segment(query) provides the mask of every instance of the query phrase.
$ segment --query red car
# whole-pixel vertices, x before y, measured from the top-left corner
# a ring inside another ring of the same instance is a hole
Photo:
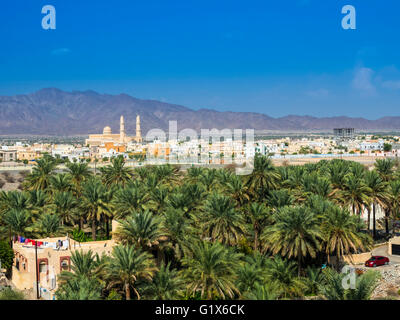
[[[365,262],[365,266],[368,267],[374,267],[378,266],[385,265],[389,264],[389,258],[382,256],[372,256],[370,259]]]

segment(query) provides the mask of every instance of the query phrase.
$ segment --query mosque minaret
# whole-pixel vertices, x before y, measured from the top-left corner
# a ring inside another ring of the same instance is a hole
[[[86,145],[93,146],[100,146],[111,142],[117,144],[125,144],[132,141],[135,142],[142,142],[141,130],[140,123],[140,117],[141,116],[137,115],[136,120],[136,136],[129,136],[126,134],[124,117],[125,116],[121,115],[120,120],[120,130],[119,134],[113,134],[111,128],[108,126],[104,127],[102,134],[90,134],[88,139],[86,139]]]
[[[126,138],[125,134],[125,130],[124,119],[123,115],[121,115],[120,120],[120,143],[125,143],[125,138]]]
[[[136,138],[140,139],[141,142],[141,132],[140,121],[140,117],[141,116],[137,115],[136,120]]]

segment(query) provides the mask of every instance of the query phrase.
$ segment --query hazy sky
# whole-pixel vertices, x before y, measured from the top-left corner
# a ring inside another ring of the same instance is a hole
[[[71,0],[3,0],[0,9],[0,95],[10,95],[30,92],[46,87],[57,87],[64,90],[93,90],[104,93],[126,93],[139,98],[153,99],[180,104],[197,109],[204,108],[223,110],[261,112],[275,117],[291,114],[322,116],[359,116],[373,119],[390,115],[400,115],[400,2],[396,0],[259,0],[142,0],[89,0],[85,1]],[[354,5],[357,13],[357,30],[343,30],[341,26],[341,7],[346,4]],[[52,4],[56,9],[56,30],[42,30],[42,6]]]

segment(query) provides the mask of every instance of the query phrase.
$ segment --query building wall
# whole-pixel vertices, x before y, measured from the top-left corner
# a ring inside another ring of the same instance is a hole
[[[17,160],[17,151],[5,150],[0,150],[0,160],[4,162],[15,161]]]
[[[40,287],[45,289],[49,292],[49,296],[53,296],[58,286],[58,277],[62,271],[62,262],[65,262],[65,268],[70,270],[71,264],[71,259],[72,252],[81,250],[84,252],[91,250],[95,254],[105,254],[110,255],[115,244],[114,240],[88,242],[82,243],[69,239],[69,249],[37,248],[37,265],[35,260],[35,247],[31,245],[29,246],[18,243],[14,243],[13,248],[15,254],[12,278],[12,283],[20,290],[26,290],[35,289],[36,283],[36,264],[39,271],[41,268],[43,272],[39,272],[39,279]],[[16,257],[22,258],[26,261],[27,267],[25,270],[20,266],[19,271],[16,266]],[[54,242],[67,240],[66,236],[59,238],[54,238],[38,239],[38,241],[49,242]]]

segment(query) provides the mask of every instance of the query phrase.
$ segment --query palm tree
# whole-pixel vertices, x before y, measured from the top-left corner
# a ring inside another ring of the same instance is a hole
[[[386,182],[390,181],[393,177],[395,164],[394,160],[389,158],[385,158],[387,159],[377,159],[375,163],[375,167],[382,180]]]
[[[294,197],[293,197],[288,189],[280,189],[276,190],[271,190],[268,195],[267,200],[268,205],[274,209],[278,209],[285,206],[289,206],[293,204],[294,202]]]
[[[164,164],[166,165],[162,165],[154,167],[154,173],[156,177],[157,181],[163,182],[167,180],[170,182],[175,181],[179,172],[179,167],[170,165],[171,164]]]
[[[379,273],[374,271],[370,271],[361,275],[356,277],[356,284],[355,288],[345,289],[342,284],[343,279],[346,274],[338,273],[331,269],[328,268],[323,271],[323,281],[320,286],[320,290],[322,294],[325,299],[330,300],[369,300],[372,294],[378,283],[377,281],[379,278]]]
[[[283,256],[290,258],[297,258],[298,264],[298,276],[300,276],[301,266],[301,262],[304,257],[309,256],[314,258],[319,247],[319,241],[322,237],[318,222],[317,216],[308,208],[303,206],[297,207],[286,207],[276,212],[273,216],[274,224],[266,228],[263,233],[262,239],[265,243],[265,248],[271,250],[271,252],[275,254],[279,253]]]
[[[357,224],[355,219],[351,216],[347,210],[334,206],[324,214],[321,227],[322,231],[326,254],[330,255],[331,254],[336,253],[336,261],[338,270],[343,256],[359,249],[363,249],[364,247],[362,239],[357,231]]]
[[[398,180],[393,180],[395,181],[390,181],[388,187],[387,191],[388,193],[388,197],[386,202],[386,206],[387,210],[385,210],[386,220],[385,218],[385,223],[386,233],[389,233],[389,217],[391,217],[395,219],[399,217],[400,209],[400,181]]]
[[[150,198],[154,205],[154,211],[157,213],[163,212],[167,205],[167,199],[169,192],[168,188],[164,186],[159,186],[154,189],[150,190]]]
[[[346,290],[342,284],[342,280],[344,275],[338,273],[334,270],[329,268],[323,269],[323,277],[322,275],[323,281],[319,286],[319,290],[324,297],[328,300],[345,300],[345,296]]]
[[[265,195],[267,190],[276,189],[280,180],[280,176],[278,172],[275,167],[274,167],[270,158],[256,154],[254,161],[254,168],[252,172],[249,176],[247,183],[248,183],[248,187],[252,190],[254,194],[258,195],[260,201]]]
[[[272,282],[273,283],[261,284],[256,283],[253,290],[249,291],[244,294],[244,299],[249,300],[278,300],[278,299],[281,294],[276,284]]]
[[[25,235],[25,232],[26,228],[30,226],[30,215],[28,211],[24,209],[18,209],[12,208],[14,209],[10,209],[3,217],[3,220],[6,225],[13,234],[24,235]]]
[[[106,189],[98,179],[92,178],[84,183],[82,195],[83,195],[81,206],[86,213],[88,218],[92,223],[92,239],[96,240],[97,223],[102,217],[109,209],[105,200]]]
[[[25,208],[29,208],[30,212],[32,215],[32,221],[36,221],[38,217],[40,217],[43,212],[45,212],[49,204],[51,199],[49,195],[49,194],[42,190],[33,190],[29,191],[29,205]],[[22,196],[26,193],[22,191],[21,196]]]
[[[51,182],[50,178],[57,166],[55,159],[49,156],[45,156],[41,159],[38,159],[35,165],[32,169],[32,173],[27,176],[25,181],[27,186],[30,190],[46,190],[50,186]]]
[[[279,256],[274,256],[274,258],[268,260],[268,266],[266,270],[266,278],[269,282],[274,284],[275,288],[274,292],[279,292],[281,293],[280,297],[287,298],[294,297],[298,297],[302,296],[305,288],[304,278],[296,277],[296,269],[299,269],[295,262],[283,259]]]
[[[184,249],[184,244],[189,233],[189,228],[187,219],[185,219],[184,213],[180,210],[170,208],[165,212],[162,225],[163,227],[163,232],[168,238],[167,244],[173,248],[175,255],[179,260],[182,257]]]
[[[245,233],[243,216],[236,208],[235,210],[233,199],[219,194],[212,194],[210,198],[207,201],[204,208],[204,215],[200,217],[200,222],[205,236],[211,237],[212,241],[217,240],[224,244],[233,245],[237,244],[240,238]]]
[[[1,190],[0,195],[0,213],[4,213],[12,209],[27,210],[31,209],[32,205],[32,200],[31,202],[30,194],[26,192],[12,191],[6,192]]]
[[[150,254],[132,246],[127,246],[117,245],[113,250],[111,259],[106,267],[110,279],[109,288],[121,284],[125,292],[126,300],[131,300],[131,288],[132,288],[137,298],[140,299],[140,295],[134,284],[139,280],[151,280],[156,269],[154,265],[154,262]]]
[[[181,273],[186,281],[188,293],[194,293],[200,292],[202,298],[209,300],[218,297],[226,297],[233,298],[235,293],[240,294],[235,282],[236,278],[236,268],[239,266],[241,255],[226,247],[219,243],[212,243],[204,241],[197,241],[190,244],[189,251],[182,260],[182,264],[184,268]]]
[[[149,166],[145,166],[143,167],[135,168],[134,173],[140,180],[140,181],[144,182],[150,173],[150,168]]]
[[[263,278],[262,272],[260,272],[260,270],[257,265],[251,264],[249,263],[245,263],[238,268],[237,273],[237,278],[238,288],[242,295],[247,292],[252,291],[253,291],[255,286],[259,284],[262,284],[264,279]]]
[[[361,220],[362,209],[368,204],[369,200],[368,196],[371,191],[369,187],[365,185],[364,181],[356,177],[352,174],[349,175],[344,178],[344,184],[341,190],[337,194],[338,201],[343,203],[351,208],[354,216],[357,212]]]
[[[306,270],[306,274],[307,276],[305,281],[307,286],[307,290],[308,294],[315,295],[313,296],[318,295],[320,283],[321,283],[322,273],[320,268],[313,268],[309,266]]]
[[[62,230],[60,217],[56,214],[44,213],[46,214],[41,215],[37,222],[35,223],[34,228],[40,234],[44,237],[50,237],[57,236]]]
[[[123,186],[132,178],[133,173],[131,168],[125,167],[125,161],[122,155],[117,157],[111,160],[111,165],[106,166],[100,168],[100,173],[101,171],[103,181],[105,185],[109,186],[113,184],[119,184]]]
[[[378,205],[383,209],[388,198],[388,194],[386,188],[387,185],[375,170],[366,172],[365,177],[365,184],[369,187],[370,191],[369,195],[371,199],[372,204],[373,218],[373,238],[376,239],[376,206]]]
[[[330,181],[331,181],[334,191],[335,192],[341,189],[344,184],[345,178],[349,171],[350,170],[348,165],[345,161],[341,160],[335,160],[337,159],[330,161],[329,165],[327,169]]]
[[[300,189],[303,182],[303,177],[305,174],[305,170],[303,166],[294,166],[292,167],[288,167],[286,170],[279,168],[279,172],[284,175],[282,178],[282,185],[287,187],[292,190],[299,189]]]
[[[86,252],[81,251],[73,251],[71,254],[71,271],[62,271],[60,275],[60,282],[63,283],[71,281],[69,280],[85,278],[90,279],[99,280],[102,274],[104,268],[106,264],[107,258],[101,257],[97,254],[95,254],[90,250]]]
[[[378,280],[380,277],[380,273],[375,271],[369,271],[359,276],[356,280],[356,289],[347,291],[346,300],[370,300],[373,292],[379,283]]]
[[[217,171],[214,169],[205,169],[199,178],[199,182],[204,186],[207,192],[210,192],[213,187],[214,187],[215,183],[214,183],[217,177]]]
[[[55,208],[55,212],[61,217],[61,222],[63,225],[67,222],[71,220],[72,216],[72,214],[77,206],[78,204],[75,198],[72,193],[73,192],[67,191],[60,191],[55,194],[53,202]]]
[[[324,178],[317,178],[315,182],[314,189],[314,193],[322,197],[327,198],[332,194],[332,189],[330,181],[328,178],[322,177]]]
[[[58,288],[56,292],[56,296],[58,300],[101,300],[101,292],[103,288],[101,284],[97,281],[93,279],[84,277],[82,278],[72,279],[63,284]]]
[[[242,206],[247,203],[250,199],[250,197],[248,193],[247,187],[240,176],[232,175],[230,175],[225,185],[226,193],[232,197],[236,202],[238,207]]]
[[[151,282],[146,283],[144,289],[145,295],[155,300],[172,300],[180,298],[182,290],[184,289],[183,280],[179,277],[177,269],[171,269],[170,263],[166,264],[168,265],[162,264],[160,270],[156,272]]]
[[[119,221],[120,224],[117,229],[115,236],[124,244],[134,245],[144,250],[148,250],[159,245],[160,240],[164,235],[162,231],[161,218],[158,216],[154,216],[151,212],[146,210],[145,212],[139,213],[135,213],[131,216],[127,216],[126,220]]]
[[[149,201],[149,197],[145,190],[139,187],[128,186],[120,189],[116,192],[112,202],[112,204],[115,210],[116,216],[118,218],[123,218],[134,212],[140,212],[145,210]]]
[[[91,176],[91,172],[89,168],[89,165],[86,163],[76,162],[78,163],[67,163],[66,165],[67,169],[67,173],[70,175],[72,184],[74,185],[74,193],[79,197],[81,193],[81,184],[87,179]]]
[[[265,225],[268,220],[268,211],[265,205],[265,204],[254,202],[249,205],[247,210],[247,214],[251,222],[252,227],[254,235],[254,243],[253,247],[254,251],[258,251],[259,249],[259,236]]]
[[[178,189],[169,194],[168,201],[168,206],[178,210],[182,210],[188,217],[190,214],[198,204],[203,197],[203,193],[201,188],[197,188],[193,191],[199,194],[189,192],[187,188],[185,191],[185,186]]]
[[[50,177],[51,191],[52,193],[59,192],[66,192],[71,191],[72,187],[71,175],[63,173],[60,173]]]
[[[187,169],[187,173],[185,178],[189,180],[189,181],[193,183],[198,182],[202,174],[204,169],[200,167],[191,167]]]
[[[24,192],[12,191],[7,192],[1,191],[0,194],[0,219],[3,214],[3,223],[7,226],[9,235],[9,241],[12,246],[12,232],[20,232],[21,235],[25,232],[25,228],[30,226],[29,225],[28,221],[30,217],[29,212],[32,207],[28,193]]]

